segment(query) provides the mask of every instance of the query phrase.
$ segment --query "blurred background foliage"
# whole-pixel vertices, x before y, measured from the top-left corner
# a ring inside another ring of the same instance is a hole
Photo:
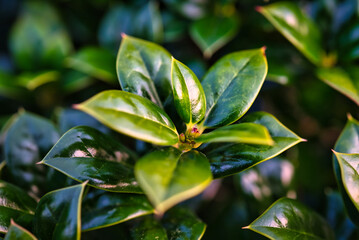
[[[260,239],[260,235],[241,229],[257,217],[272,203],[279,198],[285,196],[296,198],[326,218],[335,230],[339,239],[359,239],[358,229],[348,219],[338,192],[333,171],[331,150],[346,122],[348,113],[359,119],[358,105],[317,78],[313,65],[292,45],[256,10],[256,6],[261,6],[278,1],[266,0],[148,0],[62,0],[42,1],[0,0],[0,104],[1,108],[0,123],[6,132],[6,121],[21,108],[52,120],[61,134],[75,125],[94,126],[105,132],[111,132],[87,115],[70,109],[72,104],[78,103],[105,89],[119,89],[115,68],[116,56],[123,33],[159,43],[178,59],[190,67],[200,80],[208,68],[223,55],[235,51],[266,46],[269,69],[268,77],[251,111],[263,110],[273,114],[283,123],[308,141],[288,151],[279,158],[268,161],[242,173],[214,182],[202,195],[187,202],[208,225],[204,239]],[[295,3],[319,25],[322,36],[322,47],[329,55],[328,61],[334,60],[345,67],[358,66],[359,52],[359,8],[357,0],[320,0],[306,1],[302,0]],[[147,144],[139,141],[135,142],[117,134],[118,139],[126,139],[130,146],[140,154],[146,152]],[[123,230],[121,225],[101,230],[100,236]],[[6,174],[0,166],[1,179],[7,178]],[[10,182],[16,183],[16,179],[8,177]]]

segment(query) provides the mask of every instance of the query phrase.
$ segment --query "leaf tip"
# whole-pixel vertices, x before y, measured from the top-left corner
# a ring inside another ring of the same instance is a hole
[[[122,38],[127,38],[128,36],[126,33],[122,32],[121,35]]]
[[[72,104],[72,108],[75,109],[79,110],[80,108],[80,104]]]
[[[308,142],[308,140],[303,138],[301,138],[300,141],[303,142]]]
[[[242,229],[250,229],[250,228],[249,224],[248,226],[242,227]]]
[[[262,6],[256,6],[255,8],[255,12],[256,11],[260,13],[262,12],[263,8]]]
[[[347,113],[347,118],[350,122],[351,121],[354,119],[352,115],[350,114],[352,113]]]
[[[83,182],[82,185],[85,186],[88,184],[89,180],[87,180]]]
[[[39,165],[44,163],[43,159],[42,161],[37,162],[36,164]]]
[[[266,53],[265,52],[267,48],[266,46],[263,46],[261,49],[263,55],[266,56]]]
[[[334,153],[333,154],[337,155],[338,152],[333,149],[330,150]]]

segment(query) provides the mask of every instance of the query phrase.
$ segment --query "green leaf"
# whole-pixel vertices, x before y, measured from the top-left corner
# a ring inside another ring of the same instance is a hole
[[[18,80],[17,82],[19,85],[24,87],[31,91],[32,91],[50,82],[57,82],[60,77],[60,72],[51,70],[51,71],[31,72],[25,72],[18,76]]]
[[[347,61],[351,61],[355,60],[359,58],[359,45],[358,47],[359,39],[359,35],[357,34],[358,30],[359,22],[357,18],[356,20],[351,23],[346,27],[342,29],[345,31],[340,32],[339,37],[339,52],[338,50],[339,57]],[[357,3],[353,2],[355,6]],[[356,8],[357,6],[353,7]]]
[[[50,174],[44,166],[36,165],[57,141],[59,138],[58,132],[54,125],[48,120],[33,114],[21,111],[18,115],[12,122],[6,134],[4,144],[4,157],[13,182],[25,189],[33,191],[36,194],[41,195],[40,192],[47,188],[46,177]]]
[[[174,99],[175,106],[178,113],[182,119],[185,123],[191,125],[196,123],[202,120],[205,114],[206,108],[206,101],[203,89],[201,84],[194,73],[186,66],[182,63],[173,58],[172,59],[171,76],[172,84],[172,88]]]
[[[270,206],[263,214],[248,226],[246,228],[256,232],[270,239],[283,240],[289,239],[324,240],[330,240],[335,239],[330,225],[319,215],[315,212],[299,202],[295,200],[286,198],[281,198]]]
[[[206,115],[204,123],[205,127],[213,128],[227,125],[236,121],[247,112],[258,94],[267,74],[267,63],[263,48],[259,49],[236,52],[229,54],[222,58],[214,64],[207,73],[202,81],[202,85],[205,93],[207,106]]]
[[[70,130],[64,135],[61,138],[45,157],[41,162],[42,163],[55,169],[61,172],[69,177],[81,182],[88,181],[88,185],[109,191],[120,192],[142,193],[134,177],[133,169],[134,157],[130,151],[128,150],[117,141],[92,128],[84,126],[80,126]]]
[[[334,150],[337,152],[353,154],[359,153],[359,122],[349,115],[347,124],[340,135],[335,145]],[[333,153],[333,161],[334,171],[339,189],[341,194],[348,214],[352,221],[357,225],[359,225],[359,213],[356,207],[349,196],[348,196],[347,192],[343,183],[344,176],[342,174],[341,168],[337,158]]]
[[[264,15],[273,25],[285,37],[314,64],[319,65],[322,63],[322,59],[324,51],[321,46],[321,36],[318,28],[314,22],[305,14],[302,12],[297,3],[293,2],[278,2],[262,7],[258,7],[258,11]]]
[[[267,128],[271,137],[274,142],[273,146],[255,145],[251,145],[239,143],[221,144],[220,145],[212,144],[205,148],[204,152],[211,162],[211,169],[215,178],[227,176],[240,172],[272,158],[278,155],[293,146],[305,140],[301,138],[287,128],[273,116],[271,114],[263,112],[256,112],[245,117],[242,121],[243,122],[260,124]]]
[[[34,214],[35,214],[36,205],[36,201],[31,197],[23,190],[11,184],[4,181],[0,180],[0,200],[1,198],[0,205],[0,233],[4,233],[8,231],[8,228],[10,224],[11,219],[12,219],[25,226],[31,226],[31,222]]]
[[[224,17],[212,16],[208,16],[192,23],[190,27],[190,34],[192,38],[202,51],[205,57],[206,58],[210,58],[216,51],[222,47],[227,43],[235,36],[238,31],[239,23],[238,18],[234,15],[235,16]]]
[[[149,99],[153,102],[162,107],[161,99],[164,102],[171,93],[171,57],[170,53],[159,45],[147,41],[124,35],[117,57],[117,66],[116,64],[117,73],[121,86],[124,91],[130,92]]]
[[[40,240],[55,239],[68,239],[79,240],[81,232],[81,204],[86,181],[85,183],[61,189],[48,193],[40,199],[36,210],[34,224],[34,230],[35,234]]]
[[[96,47],[85,47],[78,52],[72,56],[67,58],[66,65],[71,68],[80,72],[82,72],[91,76],[107,82],[112,84],[116,83],[117,79],[116,74],[116,68],[115,64],[116,60],[115,56],[110,52],[108,50]]]
[[[192,151],[182,154],[179,150],[172,148],[166,148],[168,149],[158,150],[146,155],[140,159],[138,161],[135,166],[135,175],[141,187],[155,207],[157,213],[161,214],[176,204],[192,197],[200,193],[208,186],[212,179],[210,168],[207,158],[202,154],[196,151]]]
[[[358,167],[359,161],[359,154],[348,154],[336,152],[334,152],[335,155],[338,161],[341,171],[342,181],[345,189],[348,195],[358,211],[359,211],[359,189],[358,191],[359,177]]]
[[[19,239],[24,240],[35,240],[37,239],[34,235],[24,228],[20,226],[13,221],[12,221],[9,229],[6,235],[4,240],[15,240]]]
[[[14,58],[17,67],[24,70],[34,70],[50,68],[61,68],[65,57],[69,54],[72,49],[72,44],[64,26],[63,25],[56,11],[48,3],[28,2],[23,5],[24,7],[12,30],[9,43],[11,52]]]
[[[166,232],[166,231],[157,220],[148,217],[144,219],[133,227],[131,230],[131,233],[132,239],[137,240],[154,240],[152,239],[167,240],[168,238]]]
[[[167,212],[162,220],[162,225],[166,228],[168,237],[170,239],[201,239],[206,229],[206,224],[196,217],[189,209],[176,207]]]
[[[354,66],[350,68],[344,69],[339,67],[333,68],[319,68],[317,71],[317,77],[333,88],[345,95],[353,101],[359,106],[359,85],[358,81],[359,75],[359,68]]]
[[[91,85],[94,81],[94,79],[93,79],[86,74],[73,70],[68,69],[70,70],[65,71],[62,76],[60,80],[61,88],[64,92],[66,94],[70,94],[76,92],[85,88]]]
[[[239,123],[241,124],[236,124],[219,128],[214,130],[211,132],[203,134],[200,137],[196,138],[196,142],[200,142],[204,143],[211,142],[232,142],[252,144],[267,145],[273,145],[273,141],[267,129],[263,126],[258,124],[252,123]]]
[[[82,231],[88,231],[111,226],[117,224],[139,217],[153,213],[153,208],[147,199],[144,195],[132,194],[122,194],[107,192],[103,192],[98,190],[93,193],[89,193],[85,198],[82,207]]]
[[[0,95],[4,97],[12,98],[17,99],[23,99],[26,95],[27,91],[23,87],[19,86],[14,76],[11,75],[7,73],[0,71]]]
[[[100,93],[83,103],[75,107],[93,116],[102,123],[119,132],[144,141],[159,145],[172,145],[178,143],[178,135],[175,126],[165,112],[159,107],[147,99],[144,98],[131,93],[115,90],[109,90]]]

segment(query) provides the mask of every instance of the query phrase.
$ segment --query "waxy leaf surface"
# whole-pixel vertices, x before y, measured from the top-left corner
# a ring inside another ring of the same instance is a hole
[[[242,122],[254,123],[262,125],[267,128],[274,143],[272,146],[258,145],[251,145],[239,143],[219,144],[211,144],[204,149],[204,152],[211,163],[211,168],[214,178],[222,177],[240,172],[253,166],[276,156],[293,146],[302,141],[302,139],[279,122],[275,117],[268,113],[262,112],[256,112],[245,117]]]
[[[34,235],[24,228],[20,226],[13,221],[12,222],[8,231],[6,235],[4,240],[35,240],[37,239]]]
[[[35,200],[29,196],[26,192],[12,184],[4,182],[5,181],[0,180],[0,200],[1,198],[0,205],[0,233],[4,233],[8,231],[8,227],[10,226],[11,219],[12,219],[25,226],[31,226],[31,222],[34,214],[35,214],[36,204],[37,204]]]
[[[179,150],[172,148],[165,149],[152,152],[139,159],[135,166],[135,175],[141,187],[146,194],[158,213],[163,213],[168,209],[178,203],[194,196],[202,192],[208,185],[212,179],[210,168],[207,158],[202,154],[196,151],[192,151],[182,154]]]
[[[149,99],[153,102],[162,107],[162,101],[165,101],[171,93],[171,55],[163,48],[157,44],[127,36],[124,36],[117,56],[117,65],[116,63],[117,74],[123,91],[130,92]]]
[[[204,77],[202,84],[206,98],[206,104],[207,108],[205,117],[204,126],[210,128],[218,127],[227,125],[236,121],[247,112],[257,96],[265,79],[267,72],[267,63],[263,47],[262,49],[248,50],[232,53],[225,56],[218,61],[212,66]]]
[[[178,113],[184,122],[191,125],[196,123],[203,119],[206,109],[206,101],[203,89],[201,84],[194,73],[186,66],[182,63],[173,58],[172,60],[171,75],[172,84],[172,88],[174,99],[175,106]]]
[[[178,135],[175,127],[171,120],[163,110],[155,104],[148,100],[132,93],[115,90],[108,90],[98,94],[81,104],[77,105],[77,108],[91,115],[104,124],[113,129],[119,132],[144,141],[159,145],[172,145],[178,143]]]
[[[145,218],[131,229],[131,236],[133,240],[154,240],[152,239],[166,240],[168,239],[166,231],[160,223],[160,222],[152,218],[148,217],[149,218]]]
[[[111,226],[128,220],[146,215],[153,213],[153,207],[144,195],[132,194],[122,194],[109,192],[105,192],[98,190],[88,193],[83,202],[82,211],[82,231],[88,231]]]
[[[196,21],[192,24],[190,28],[190,34],[192,38],[200,48],[206,58],[211,57],[216,51],[222,47],[227,43],[234,37],[238,30],[239,22],[236,16],[223,17],[213,16],[209,16]]]
[[[56,144],[45,157],[41,163],[51,167],[80,182],[89,181],[88,185],[109,191],[120,192],[142,193],[134,177],[133,169],[134,157],[130,151],[123,146],[116,140],[107,136],[100,132],[92,128],[84,126],[79,126],[68,131]]]
[[[295,200],[286,198],[282,198],[277,201],[271,206],[258,218],[247,227],[245,227],[271,239],[276,240],[298,239],[309,240],[334,240],[335,238],[330,225],[319,215],[315,212],[299,202]]]
[[[79,240],[81,232],[81,204],[84,190],[86,183],[76,185],[50,192],[43,196],[38,204],[35,215],[34,228],[35,235],[41,240],[55,239],[68,240]]]
[[[231,142],[252,144],[267,145],[273,145],[273,141],[267,129],[263,126],[259,124],[251,123],[242,123],[226,126],[216,129],[209,133],[202,134],[200,137],[196,138],[196,142],[200,142],[204,143],[211,142]]]
[[[321,36],[318,28],[315,24],[307,15],[302,12],[297,3],[293,2],[278,2],[263,7],[259,7],[258,11],[264,15],[273,25],[285,37],[314,64],[320,65],[322,61],[323,50],[321,46]]]

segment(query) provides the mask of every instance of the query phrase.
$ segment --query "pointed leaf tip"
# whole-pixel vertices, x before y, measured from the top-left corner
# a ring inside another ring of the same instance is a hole
[[[39,165],[44,163],[43,160],[38,162],[35,164]]]
[[[353,115],[352,117],[351,113],[347,113],[347,119],[350,121],[354,120],[353,119]]]
[[[260,14],[263,8],[262,6],[256,6],[255,9],[255,11],[259,12]]]
[[[301,138],[301,142],[308,142],[308,140],[303,138]]]
[[[126,38],[128,35],[126,33],[122,32],[121,35],[122,38]]]
[[[242,227],[242,229],[250,229],[250,226],[244,226],[246,227]]]

